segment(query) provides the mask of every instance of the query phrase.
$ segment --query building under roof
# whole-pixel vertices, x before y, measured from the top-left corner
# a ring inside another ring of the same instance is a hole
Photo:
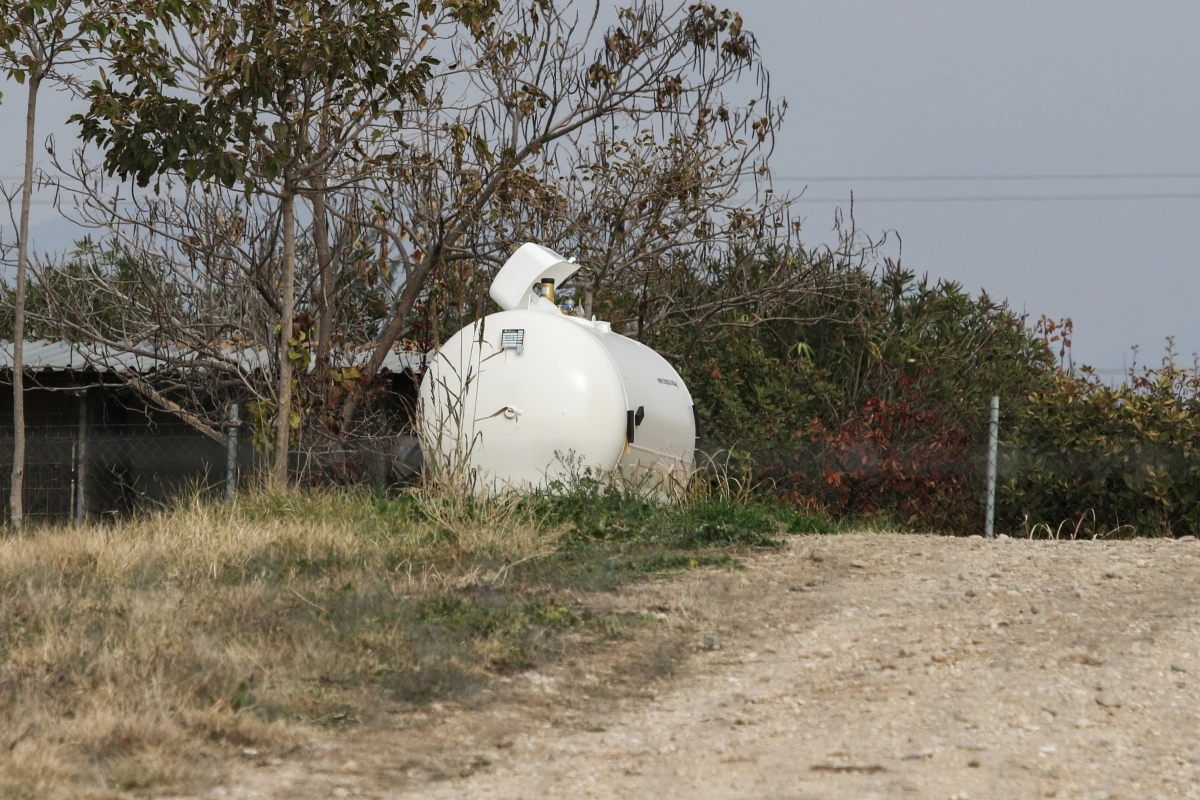
[[[199,354],[187,348],[175,347],[164,348],[149,344],[118,348],[96,343],[79,343],[60,340],[27,341],[22,352],[26,371],[88,371],[118,374],[151,372],[166,366],[194,360],[211,360],[215,357],[210,353]],[[220,350],[223,357],[243,371],[252,372],[268,368],[271,354],[265,349],[228,345]],[[382,369],[392,372],[421,372],[425,354],[394,348],[385,358]],[[364,348],[349,352],[341,350],[333,352],[333,360],[338,367],[362,366],[369,360],[372,350]],[[11,370],[13,365],[13,347],[10,341],[0,341],[0,370]]]
[[[237,443],[233,461],[238,472],[246,476],[259,467],[264,451],[256,450],[249,428],[239,438],[206,434],[162,403],[153,402],[138,390],[136,378],[167,368],[180,372],[194,359],[198,371],[209,369],[215,355],[176,348],[118,348],[88,343],[42,340],[26,342],[23,351],[26,381],[26,513],[34,519],[64,519],[126,512],[201,488],[222,485],[227,477],[230,441]],[[402,437],[425,358],[421,353],[395,349],[385,358],[381,374],[389,388],[377,401],[393,432],[375,440],[351,441],[317,456],[298,452],[294,469],[305,481],[370,479],[378,488],[412,470],[404,464],[410,452],[391,452],[412,437]],[[0,495],[7,497],[12,464],[13,394],[0,388]],[[266,349],[230,346],[221,351],[230,364],[246,374],[269,370],[272,356]],[[365,348],[348,356],[344,350],[332,355],[336,367],[364,366],[372,354]],[[0,342],[0,383],[11,384],[12,342]],[[224,416],[227,397],[209,410]],[[0,516],[7,512],[7,504],[0,504]],[[246,408],[242,408],[241,421],[247,422]]]

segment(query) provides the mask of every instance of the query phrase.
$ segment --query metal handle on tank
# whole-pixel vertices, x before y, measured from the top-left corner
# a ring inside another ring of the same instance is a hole
[[[627,443],[632,445],[635,441],[635,429],[643,422],[645,415],[645,411],[644,406],[639,406],[636,411],[632,410],[627,410],[627,430],[626,428]]]

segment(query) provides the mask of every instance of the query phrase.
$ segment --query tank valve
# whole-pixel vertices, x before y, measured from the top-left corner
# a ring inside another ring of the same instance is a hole
[[[540,280],[541,296],[551,303],[555,303],[555,282],[553,278],[543,278]]]

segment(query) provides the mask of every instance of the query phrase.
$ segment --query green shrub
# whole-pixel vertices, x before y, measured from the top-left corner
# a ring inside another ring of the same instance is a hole
[[[826,516],[805,514],[786,504],[767,497],[753,497],[741,499],[716,498],[686,501],[678,504],[658,502],[639,493],[610,483],[587,479],[573,482],[570,491],[559,485],[550,491],[533,495],[528,501],[545,525],[569,525],[574,542],[599,542],[636,547],[656,547],[694,549],[734,546],[777,547],[784,533],[828,533],[836,528]]]
[[[844,266],[836,295],[817,294],[797,302],[786,318],[754,320],[752,315],[729,315],[687,341],[662,333],[652,342],[662,350],[688,354],[679,365],[698,407],[704,441],[722,463],[749,464],[758,486],[809,512],[857,520],[884,514],[910,528],[972,533],[982,527],[984,458],[988,405],[992,394],[1020,398],[1053,385],[1057,365],[1046,340],[1007,307],[985,295],[971,297],[959,284],[945,281],[934,284],[889,260],[879,274]]]
[[[1050,536],[1141,535],[1178,535],[1200,531],[1200,378],[1195,371],[1178,367],[1170,349],[1160,367],[1148,370],[1115,388],[1107,385],[1088,369],[1059,376],[1048,389],[1032,394],[1014,410],[1004,432],[998,502],[999,524],[1005,529]]]

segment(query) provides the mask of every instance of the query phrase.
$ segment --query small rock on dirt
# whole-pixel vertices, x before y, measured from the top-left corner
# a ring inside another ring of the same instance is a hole
[[[1113,709],[1121,707],[1123,703],[1122,699],[1112,691],[1104,690],[1097,694],[1096,699],[1097,704],[1105,708]]]
[[[865,560],[857,559],[850,562],[850,566],[859,569],[866,569],[869,565]]]
[[[1179,673],[1187,672],[1187,667],[1183,663],[1177,662],[1171,664],[1171,670]]]

